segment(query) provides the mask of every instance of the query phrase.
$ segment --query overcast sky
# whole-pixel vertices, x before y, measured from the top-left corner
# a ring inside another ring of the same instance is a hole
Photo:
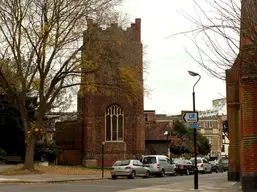
[[[191,41],[183,35],[166,39],[164,38],[172,34],[190,29],[190,28],[194,26],[177,11],[182,10],[193,13],[193,4],[192,0],[181,0],[177,1],[167,0],[125,0],[123,6],[123,10],[129,14],[133,23],[135,18],[142,18],[142,40],[145,45],[147,45],[147,54],[145,57],[148,63],[148,72],[145,76],[146,81],[145,82],[152,90],[149,98],[145,97],[145,110],[156,110],[157,113],[176,114],[180,113],[181,110],[192,110],[192,88],[198,77],[191,77],[187,72],[189,69],[202,75],[201,79],[195,88],[196,96],[196,110],[203,110],[210,109],[212,104],[212,100],[222,98],[221,95],[226,96],[225,86],[225,82],[212,77],[208,76],[188,54],[185,50],[185,46],[189,52],[197,56],[197,52]]]

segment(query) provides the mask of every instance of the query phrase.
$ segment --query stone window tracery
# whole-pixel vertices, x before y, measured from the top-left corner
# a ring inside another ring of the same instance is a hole
[[[116,104],[112,104],[114,105],[110,105],[107,109],[106,107],[105,118],[105,140],[108,141],[123,141],[124,139],[124,112],[122,108]]]

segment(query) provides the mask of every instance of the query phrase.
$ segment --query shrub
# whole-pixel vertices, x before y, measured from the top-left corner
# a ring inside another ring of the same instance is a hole
[[[58,147],[55,143],[54,141],[38,141],[35,146],[35,152],[34,157],[35,161],[47,161],[52,162],[60,155],[60,151]]]
[[[0,148],[0,160],[5,160],[6,158],[6,154],[5,150]]]

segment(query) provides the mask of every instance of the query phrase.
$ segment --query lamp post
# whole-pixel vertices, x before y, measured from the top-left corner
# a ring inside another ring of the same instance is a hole
[[[194,157],[195,161],[195,165],[194,180],[194,189],[198,189],[198,175],[197,160],[197,152],[196,137],[196,129],[194,129],[194,151],[195,155]],[[196,112],[195,105],[195,93],[194,89],[196,85],[199,81],[201,78],[201,76],[199,74],[192,71],[188,71],[188,73],[192,76],[197,76],[199,77],[195,84],[194,83],[192,95],[193,97],[193,112]]]
[[[167,137],[167,141],[166,139],[167,143],[167,155],[170,159],[170,151],[168,137],[169,133],[170,132],[166,131],[165,130],[164,135],[168,136]]]
[[[102,178],[104,178],[104,148],[105,142],[102,142]]]

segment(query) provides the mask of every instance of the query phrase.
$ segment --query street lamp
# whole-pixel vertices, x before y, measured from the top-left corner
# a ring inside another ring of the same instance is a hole
[[[197,160],[197,152],[196,137],[196,129],[194,129],[194,145],[195,161],[195,166],[194,181],[194,189],[198,189],[198,175]],[[201,78],[201,76],[199,74],[192,71],[188,71],[188,73],[192,76],[197,76],[199,77],[195,84],[194,83],[192,95],[193,97],[193,110],[194,114],[196,112],[195,105],[195,93],[194,89],[196,85],[199,81]]]
[[[105,142],[102,142],[102,178],[104,178],[104,148]]]
[[[170,132],[166,131],[165,130],[164,135],[168,136],[167,137],[167,155],[170,159],[170,152],[169,143],[168,139],[169,133]]]

